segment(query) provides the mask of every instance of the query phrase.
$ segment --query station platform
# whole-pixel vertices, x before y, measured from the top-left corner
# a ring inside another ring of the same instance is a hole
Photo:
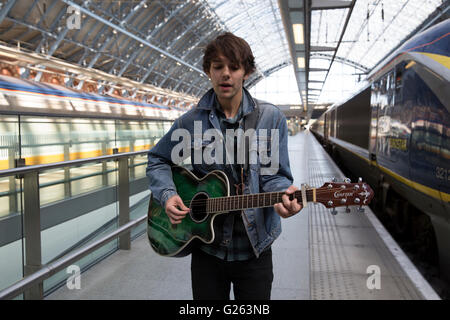
[[[337,208],[338,214],[334,215],[321,204],[310,204],[298,214],[288,219],[282,219],[282,233],[272,246],[274,270],[274,277],[272,295],[273,300],[323,300],[336,299],[349,300],[358,299],[407,300],[440,299],[438,296],[383,227],[367,206],[362,214],[352,207],[350,213],[346,213],[344,208]],[[152,299],[188,300],[192,299],[190,272],[190,256],[179,258],[161,257],[152,250],[145,233],[131,243],[131,250],[119,250],[81,275],[81,288],[70,290],[64,286],[47,296],[47,300],[66,299]],[[306,183],[312,187],[319,187],[334,177],[341,181],[344,177],[342,173],[311,133],[304,131],[289,138],[289,156],[295,185]]]

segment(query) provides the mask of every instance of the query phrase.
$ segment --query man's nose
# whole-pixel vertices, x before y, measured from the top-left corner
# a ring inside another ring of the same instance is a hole
[[[230,77],[230,68],[229,70],[228,66],[224,66],[226,67],[223,67],[222,72],[222,77],[226,77],[226,78]]]

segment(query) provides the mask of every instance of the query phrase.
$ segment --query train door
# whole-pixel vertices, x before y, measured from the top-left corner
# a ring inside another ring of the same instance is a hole
[[[336,129],[336,110],[332,110],[330,118],[331,118],[330,123],[330,136],[332,137],[336,137],[335,133]]]
[[[386,161],[389,157],[389,147],[388,142],[391,122],[392,100],[391,80],[393,76],[391,72],[382,78],[380,82],[380,86],[378,98],[378,105],[377,112],[378,116],[377,120],[376,141],[376,158],[378,163],[382,165],[386,165]]]
[[[409,169],[409,147],[411,127],[411,106],[405,103],[403,96],[403,77],[405,69],[405,62],[401,62],[395,66],[392,81],[392,105],[390,131],[388,143],[389,145],[390,155],[389,160],[394,163],[393,167],[396,172],[405,178],[409,178],[410,174]]]
[[[383,80],[379,80],[373,83],[371,87],[371,114],[369,134],[369,156],[371,161],[376,161],[377,147],[377,139],[378,117],[378,112],[380,107],[380,103],[381,87],[383,84]]]
[[[450,167],[449,163],[450,155],[450,112],[449,101],[448,82],[426,67],[418,63],[411,63],[412,67],[408,71],[410,74],[408,84],[408,91],[405,91],[406,99],[411,100],[412,110],[412,124],[410,162],[411,160],[411,177],[413,181],[430,188],[430,193],[434,194],[434,190],[438,189],[440,193],[439,197],[445,202],[449,202],[450,186]]]

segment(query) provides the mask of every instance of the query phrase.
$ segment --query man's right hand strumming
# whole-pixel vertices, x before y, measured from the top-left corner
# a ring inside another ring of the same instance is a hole
[[[171,197],[166,201],[165,210],[165,211],[169,218],[171,223],[173,224],[177,224],[181,223],[181,221],[190,210],[188,207],[187,208],[183,202],[183,201],[179,195],[175,195]]]

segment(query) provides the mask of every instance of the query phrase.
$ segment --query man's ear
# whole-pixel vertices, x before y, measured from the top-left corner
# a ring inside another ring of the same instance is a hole
[[[246,73],[248,74],[244,75],[243,79],[244,81],[248,79],[250,76],[250,74]]]

